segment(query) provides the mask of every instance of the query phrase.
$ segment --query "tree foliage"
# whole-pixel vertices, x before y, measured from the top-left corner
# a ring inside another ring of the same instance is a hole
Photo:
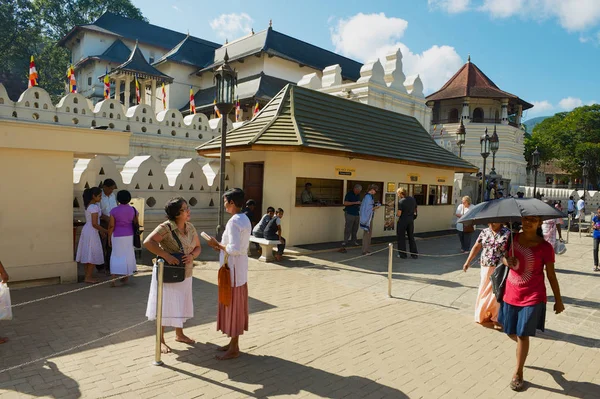
[[[582,177],[582,165],[585,161],[588,166],[588,175],[589,181],[597,185],[600,165],[600,104],[578,107],[570,112],[559,113],[543,121],[535,127],[531,137],[525,139],[525,156],[528,157],[538,145],[542,160],[555,160],[559,167],[575,177]]]
[[[140,10],[127,0],[1,0],[0,7],[0,80],[5,86],[10,97],[14,100],[27,88],[30,55],[34,55],[39,78],[39,84],[48,91],[55,101],[64,94],[67,68],[70,62],[69,50],[56,45],[57,41],[77,25],[91,23],[106,11],[134,19],[145,20]]]

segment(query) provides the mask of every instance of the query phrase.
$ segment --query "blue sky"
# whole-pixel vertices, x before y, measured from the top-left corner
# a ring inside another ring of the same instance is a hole
[[[308,0],[293,2],[272,0],[250,1],[229,1],[227,10],[218,7],[224,2],[202,2],[187,0],[132,0],[151,23],[220,43],[245,35],[253,28],[258,31],[266,28],[271,18],[275,30],[363,62],[386,54],[399,47],[403,51],[405,75],[421,74],[427,94],[436,90],[466,62],[467,56],[502,89],[537,105],[527,113],[526,118],[572,109],[576,106],[600,101],[598,69],[600,65],[600,0],[373,0],[369,2],[350,0]]]

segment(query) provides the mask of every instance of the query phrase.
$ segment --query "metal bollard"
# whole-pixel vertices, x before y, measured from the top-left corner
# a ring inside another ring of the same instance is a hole
[[[392,271],[393,251],[393,244],[389,242],[388,248],[389,246],[388,266],[388,295],[391,299],[392,295]]]
[[[164,260],[160,259],[157,263],[158,267],[157,295],[156,312],[156,332],[155,355],[155,359],[153,363],[154,366],[161,366],[164,364],[161,359],[161,347],[162,325],[162,315],[163,293]]]

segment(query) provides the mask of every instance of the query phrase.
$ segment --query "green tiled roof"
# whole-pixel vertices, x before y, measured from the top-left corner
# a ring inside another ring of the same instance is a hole
[[[227,151],[237,151],[250,150],[256,146],[301,146],[308,152],[318,152],[351,157],[413,164],[432,165],[457,171],[476,172],[476,167],[436,144],[429,134],[415,118],[298,86],[287,85],[249,122],[227,133]],[[201,155],[216,152],[220,147],[220,136],[196,148]]]

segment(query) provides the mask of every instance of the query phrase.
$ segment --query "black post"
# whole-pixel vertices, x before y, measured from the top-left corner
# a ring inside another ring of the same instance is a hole
[[[221,241],[222,235],[224,231],[224,215],[225,211],[224,207],[223,196],[225,192],[226,166],[226,135],[228,122],[227,117],[233,108],[233,104],[225,103],[216,104],[222,115],[221,145],[220,152],[220,163],[219,196],[219,201],[218,222],[216,234],[217,241]]]
[[[486,188],[485,182],[486,184],[485,177],[486,165],[486,161],[487,157],[483,157],[483,161],[482,178],[482,186],[480,202],[483,203],[484,201],[484,196]]]
[[[537,198],[537,167],[535,167],[533,168],[534,172],[534,198]]]
[[[462,145],[459,145],[459,157],[462,157]]]
[[[490,173],[493,174],[495,174],[495,155],[497,153],[494,151],[492,152],[493,160],[491,172],[492,170],[494,173]]]

